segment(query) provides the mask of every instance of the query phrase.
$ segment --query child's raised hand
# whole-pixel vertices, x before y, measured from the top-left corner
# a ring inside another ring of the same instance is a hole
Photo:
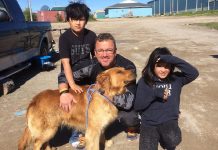
[[[76,84],[70,84],[70,88],[76,93],[82,93],[83,91],[81,87]]]

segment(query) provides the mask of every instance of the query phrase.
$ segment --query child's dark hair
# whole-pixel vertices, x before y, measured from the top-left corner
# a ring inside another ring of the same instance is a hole
[[[153,80],[155,75],[154,70],[157,59],[161,56],[159,55],[172,55],[172,54],[169,50],[168,48],[164,47],[159,47],[155,49],[150,55],[148,61],[146,65],[142,71],[142,77],[143,77],[145,82],[149,85],[151,86],[155,83],[154,82]],[[170,69],[170,74],[174,71],[174,67],[172,65]]]
[[[102,42],[103,41],[112,40],[114,45],[115,51],[116,49],[116,42],[113,36],[109,33],[101,33],[96,37],[96,41]]]
[[[69,19],[73,19],[77,20],[82,18],[85,17],[86,22],[88,22],[90,10],[91,9],[84,4],[80,3],[71,2],[66,8],[65,10],[66,12],[66,20],[69,21]]]

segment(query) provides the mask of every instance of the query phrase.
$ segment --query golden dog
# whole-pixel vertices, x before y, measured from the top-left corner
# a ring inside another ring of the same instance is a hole
[[[88,117],[86,117],[86,108],[88,104],[87,97],[87,93],[89,86],[82,86],[84,92],[77,94],[72,91],[70,91],[78,102],[72,105],[70,112],[66,112],[59,107],[59,99],[60,95],[58,90],[46,90],[40,93],[33,98],[32,102],[28,106],[26,118],[27,118],[27,126],[24,131],[24,132],[19,141],[18,150],[24,150],[28,144],[32,141],[34,144],[34,150],[40,150],[43,144],[47,145],[46,149],[51,149],[47,142],[52,138],[53,138],[58,129],[58,127],[62,125],[66,125],[74,128],[78,130],[86,131],[85,137],[86,145],[86,150],[99,150],[100,141],[100,137],[104,130],[110,123],[116,119],[118,111],[116,107],[111,103],[106,100],[107,99],[113,100],[113,96],[117,95],[122,94],[126,91],[126,85],[131,82],[135,80],[135,75],[132,71],[123,69],[122,67],[117,67],[106,70],[97,76],[96,84],[91,88],[95,91],[91,94],[92,98],[89,104],[88,111]],[[87,129],[86,127],[86,123],[88,123]],[[100,93],[104,93],[103,95]]]

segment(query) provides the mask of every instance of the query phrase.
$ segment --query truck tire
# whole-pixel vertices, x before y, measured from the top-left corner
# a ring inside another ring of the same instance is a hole
[[[48,45],[46,41],[43,41],[40,48],[40,56],[44,56],[48,55],[49,49],[48,50]]]

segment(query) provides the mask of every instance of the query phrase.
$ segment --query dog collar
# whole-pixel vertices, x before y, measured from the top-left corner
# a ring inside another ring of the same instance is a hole
[[[92,99],[92,94],[96,92],[97,92],[102,96],[103,96],[106,101],[114,105],[114,104],[111,99],[107,96],[102,93],[104,92],[102,92],[98,89],[99,90],[92,88],[97,84],[93,84],[91,85],[90,85],[87,91],[87,99],[89,103],[90,103],[90,102]]]
[[[92,88],[97,84],[91,84],[87,90],[87,93],[86,94],[88,103],[86,109],[86,129],[88,126],[88,110],[90,103],[91,102],[93,93],[97,92],[99,94],[104,97],[105,100],[109,103],[113,105],[114,105],[112,101],[113,100],[109,100],[111,99],[105,95],[99,90]]]

